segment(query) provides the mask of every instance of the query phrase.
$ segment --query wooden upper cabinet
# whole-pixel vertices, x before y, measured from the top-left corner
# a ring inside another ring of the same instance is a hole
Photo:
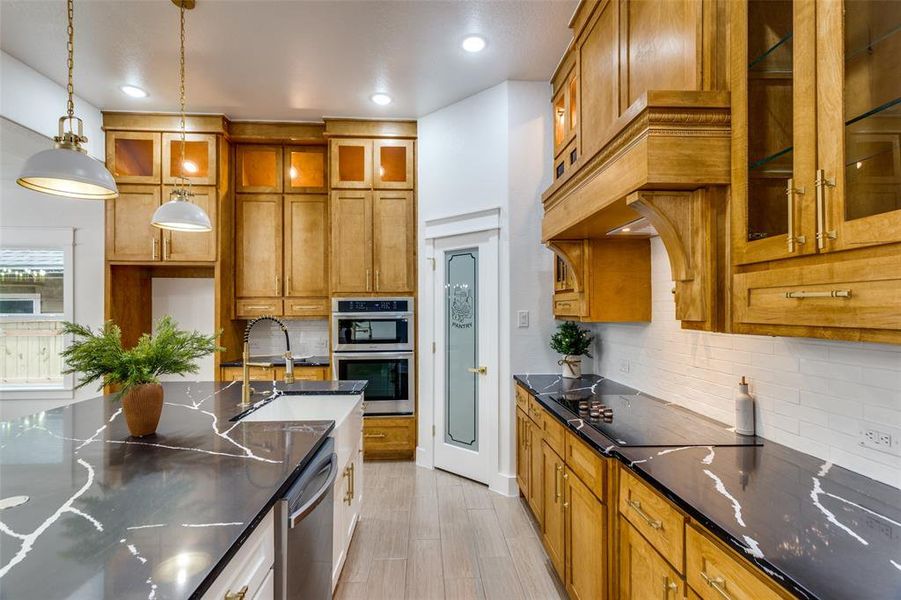
[[[901,81],[897,61],[901,53],[901,2],[876,0],[835,1],[817,3],[816,14],[817,173],[810,192],[817,200],[818,248],[826,252],[901,242]]]
[[[184,158],[182,158],[182,142],[180,133],[162,133],[162,150],[163,184],[180,184],[183,176],[191,185],[217,185],[217,166],[216,143],[217,139],[215,134],[186,133],[184,148]]]
[[[106,259],[113,261],[156,261],[162,259],[161,238],[161,230],[151,225],[152,216],[160,204],[160,186],[119,185],[119,197],[106,201]]]
[[[159,184],[161,180],[161,133],[153,132],[111,131],[106,133],[106,166],[117,182],[121,184]]]
[[[200,262],[215,261],[217,257],[217,189],[213,186],[192,186],[189,191],[193,194],[189,200],[203,208],[209,217],[212,225],[212,232],[191,232],[163,231],[163,240],[162,259],[168,261]],[[169,195],[176,186],[162,186],[163,201],[168,201]]]
[[[331,197],[331,237],[330,268],[333,293],[372,292],[372,191],[333,191]]]
[[[372,169],[373,141],[364,139],[331,139],[330,144],[330,165],[329,165],[331,184],[332,188],[355,189],[368,189],[372,188],[373,176]]]
[[[282,198],[278,195],[248,194],[239,194],[237,198],[235,251],[236,257],[236,297],[277,297],[282,295],[282,237],[283,225]]]
[[[372,220],[373,224],[372,243],[372,254],[374,273],[374,292],[391,293],[414,292],[416,287],[415,274],[415,251],[416,247],[415,224],[415,216],[413,192],[407,191],[374,192],[372,202]]]
[[[235,190],[240,193],[282,193],[282,166],[283,152],[281,146],[258,145],[239,145],[236,149],[235,170]]]
[[[734,42],[732,73],[733,99],[733,141],[732,148],[733,182],[732,246],[735,263],[741,264],[778,259],[816,252],[815,194],[815,112],[814,75],[815,27],[813,2],[809,0],[753,0],[747,3],[729,3],[731,35]]]
[[[413,189],[415,173],[414,146],[413,140],[402,140],[378,139],[373,141],[373,187],[377,189]]]
[[[607,541],[606,512],[604,506],[579,479],[575,474],[567,468],[564,474],[564,499],[566,512],[565,531],[565,573],[564,584],[570,598],[574,600],[596,600],[606,598],[607,575],[606,546]]]
[[[328,272],[328,244],[329,230],[328,197],[324,195],[285,195],[284,200],[284,250],[285,296],[297,297],[316,296],[328,296],[329,291]]]
[[[586,156],[594,154],[611,136],[614,123],[620,114],[619,83],[619,22],[617,2],[606,2],[596,10],[594,15],[584,29],[578,41],[578,49],[580,72],[578,87],[580,91],[580,139],[582,151]]]
[[[327,191],[328,184],[327,175],[327,146],[287,146],[284,150],[284,193],[323,193]]]
[[[684,597],[685,585],[683,579],[625,519],[619,517],[619,599],[624,600],[642,600],[650,598],[661,598],[667,600],[680,600]]]

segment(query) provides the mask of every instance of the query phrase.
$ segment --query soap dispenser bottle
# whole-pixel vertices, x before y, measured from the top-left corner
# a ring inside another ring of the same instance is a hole
[[[748,383],[744,375],[739,384],[735,402],[735,432],[742,435],[755,435],[755,413],[754,400],[748,392]]]

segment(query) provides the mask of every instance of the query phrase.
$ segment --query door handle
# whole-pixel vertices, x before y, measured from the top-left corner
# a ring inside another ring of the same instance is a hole
[[[480,366],[476,368],[468,368],[467,371],[474,374],[486,375],[487,373],[487,367],[485,366]]]
[[[793,184],[793,178],[788,178],[786,193],[787,199],[787,244],[789,253],[794,253],[796,243],[800,245],[805,243],[806,237],[802,235],[795,237],[794,224],[794,194],[804,195],[804,188],[795,188]]]
[[[825,195],[825,187],[835,187],[835,180],[827,178],[823,169],[819,169],[816,173],[815,185],[816,189],[816,217],[817,231],[816,236],[818,249],[822,251],[825,247],[825,239],[836,239],[837,231],[828,229],[828,219]]]

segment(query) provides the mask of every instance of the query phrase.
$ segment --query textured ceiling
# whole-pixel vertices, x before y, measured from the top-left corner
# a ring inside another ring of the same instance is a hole
[[[569,40],[568,22],[577,0],[464,2],[435,0],[341,1],[197,0],[197,8],[187,14],[187,88],[189,112],[224,113],[235,119],[318,120],[325,116],[370,117],[419,117],[507,79],[548,80]],[[168,0],[75,0],[76,37],[75,80],[77,94],[105,110],[173,111],[178,109],[178,9]],[[60,84],[65,84],[65,2],[61,0],[0,0],[0,48]],[[479,54],[468,54],[460,48],[461,39],[472,32],[488,38],[488,48]],[[129,99],[117,89],[123,84],[139,85],[151,95],[144,99]],[[395,101],[387,107],[375,106],[368,97],[376,91],[389,93]]]

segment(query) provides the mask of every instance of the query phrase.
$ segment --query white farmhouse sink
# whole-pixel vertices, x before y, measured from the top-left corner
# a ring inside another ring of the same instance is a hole
[[[298,395],[284,394],[243,417],[241,421],[318,421],[331,420],[335,421],[335,429],[339,429],[355,406],[359,405],[361,401],[361,395]]]

